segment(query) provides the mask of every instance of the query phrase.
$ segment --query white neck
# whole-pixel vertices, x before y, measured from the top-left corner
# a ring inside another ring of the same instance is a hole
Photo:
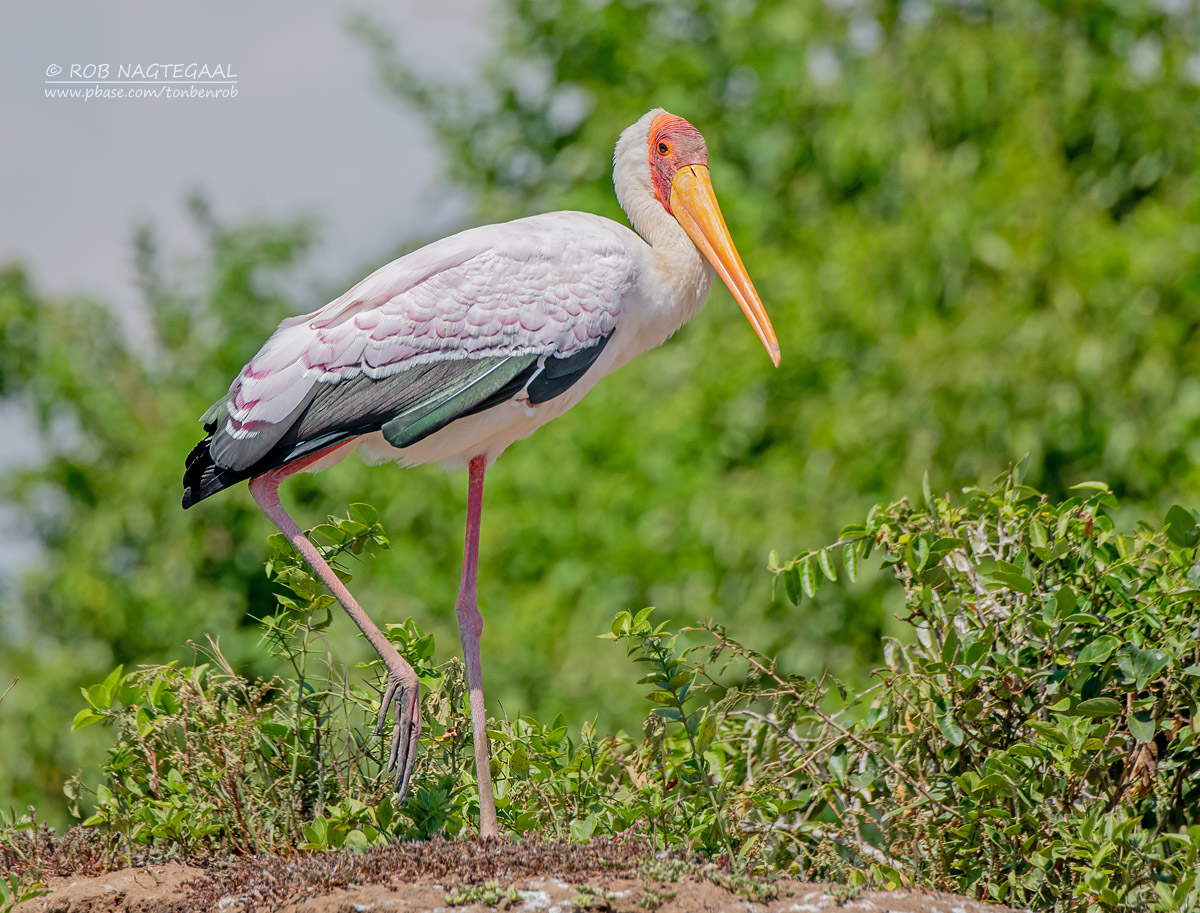
[[[648,137],[651,123],[664,109],[653,109],[622,133],[615,150],[613,180],[618,200],[636,231],[648,244],[646,268],[642,280],[645,313],[641,314],[643,351],[661,343],[692,317],[700,308],[709,293],[715,272],[677,221],[656,197],[650,175]]]

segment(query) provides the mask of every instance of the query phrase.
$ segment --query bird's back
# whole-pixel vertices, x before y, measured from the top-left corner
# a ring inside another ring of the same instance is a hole
[[[636,276],[645,244],[626,227],[587,213],[559,212],[469,230],[433,243],[386,265],[319,310],[285,320],[239,374],[227,394],[204,414],[206,436],[189,456],[184,478],[184,507],[238,482],[364,434],[381,431],[393,446],[408,447],[454,422],[520,396],[554,398],[586,373],[612,336]]]

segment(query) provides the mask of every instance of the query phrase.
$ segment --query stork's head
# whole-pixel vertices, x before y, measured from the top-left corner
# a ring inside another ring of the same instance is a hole
[[[617,145],[614,161],[614,181],[620,202],[637,227],[640,213],[658,206],[675,220],[722,279],[741,308],[776,366],[780,364],[780,350],[773,328],[724,222],[709,175],[707,145],[699,131],[686,120],[656,108],[624,132]]]
[[[672,215],[671,198],[674,181],[682,167],[695,166],[708,170],[707,146],[703,137],[696,128],[683,118],[662,111],[651,121],[647,138],[649,165],[656,198]]]

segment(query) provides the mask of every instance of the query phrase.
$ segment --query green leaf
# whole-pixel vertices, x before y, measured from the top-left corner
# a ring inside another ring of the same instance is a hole
[[[696,730],[695,735],[697,750],[700,754],[704,753],[712,742],[716,734],[716,714],[707,712],[707,707],[703,717]]]
[[[942,733],[951,744],[957,747],[962,745],[964,740],[964,732],[949,712],[938,714],[936,718],[937,724]]]
[[[928,540],[923,536],[918,536],[912,545],[913,555],[912,565],[915,570],[919,571],[925,568],[929,559],[930,553],[930,548]]]
[[[368,504],[355,502],[350,505],[349,512],[351,518],[366,527],[374,526],[378,521],[378,514],[375,508]]]
[[[1068,739],[1057,724],[1035,720],[1032,720],[1027,723],[1029,727],[1043,738],[1063,747],[1068,744]]]
[[[681,687],[694,679],[695,672],[688,670],[685,666],[685,670],[673,674],[665,684],[667,689],[678,692]]]
[[[1088,643],[1080,652],[1077,659],[1080,664],[1101,663],[1105,661],[1119,645],[1118,639],[1114,636],[1105,634]]]
[[[84,695],[88,702],[97,710],[105,710],[109,709],[110,702],[108,694],[103,684],[94,684],[83,690]]]
[[[412,652],[421,659],[429,660],[433,657],[435,650],[435,639],[433,634],[429,633],[418,639],[412,648]]]
[[[328,842],[328,820],[322,815],[318,815],[310,825],[306,825],[304,829],[307,840],[311,843],[324,848]]]
[[[571,822],[569,829],[571,839],[576,842],[585,843],[592,837],[598,822],[596,814],[591,814],[583,819],[577,819]]]
[[[627,633],[630,629],[631,617],[629,612],[625,611],[620,611],[614,617],[610,627],[611,634],[615,637],[620,637],[623,633]]]
[[[88,708],[84,708],[77,713],[73,720],[71,727],[71,731],[75,731],[100,721],[105,717]]]
[[[837,575],[829,554],[829,549],[825,548],[817,553],[818,562],[823,573],[828,580],[833,581],[837,581]]]
[[[1075,709],[1075,715],[1093,717],[1115,716],[1121,712],[1121,703],[1113,698],[1097,697],[1080,702]]]
[[[1027,451],[1013,469],[1012,476],[1014,485],[1018,486],[1022,485],[1027,473],[1031,455]]]
[[[1106,482],[1100,481],[1084,481],[1070,486],[1071,491],[1079,489],[1086,490],[1091,490],[1103,492],[1108,491],[1109,486]]]
[[[813,598],[817,589],[820,584],[820,580],[814,568],[811,556],[803,560],[800,566],[801,582],[803,591],[809,598]]]
[[[1023,575],[1007,571],[998,570],[986,575],[989,579],[1009,589],[1014,590],[1028,596],[1032,594],[1033,588],[1033,582]]]
[[[1022,743],[1017,743],[1007,750],[1009,754],[1016,757],[1024,757],[1040,759],[1045,756],[1042,750],[1034,746]]]
[[[528,778],[530,769],[530,763],[528,755],[524,748],[519,746],[515,748],[510,756],[509,763],[510,770],[515,779],[524,779]]]
[[[1150,711],[1142,710],[1136,712],[1128,717],[1128,724],[1130,732],[1134,738],[1141,742],[1147,743],[1153,740],[1157,728]]]
[[[1134,657],[1132,665],[1136,676],[1136,687],[1138,691],[1144,690],[1147,683],[1157,677],[1170,662],[1170,657],[1163,651],[1156,649],[1140,650]]]
[[[842,552],[843,564],[845,568],[847,576],[850,582],[856,582],[858,575],[858,554],[854,543],[849,543],[844,546]]]
[[[1046,549],[1048,542],[1047,534],[1043,525],[1038,520],[1030,518],[1028,525],[1031,544],[1037,549],[1042,550]]]
[[[794,605],[799,605],[802,597],[802,592],[801,573],[798,566],[794,564],[789,564],[783,573],[785,586],[785,591],[788,598]]]
[[[955,549],[965,548],[967,544],[966,540],[956,536],[942,536],[935,540],[932,547],[932,552],[940,557]]]
[[[941,653],[942,663],[948,667],[953,664],[956,652],[959,645],[959,640],[956,629],[952,624],[947,628],[943,643]]]
[[[123,664],[113,669],[106,678],[103,683],[104,691],[106,695],[105,700],[105,706],[108,706],[116,695],[120,686],[123,674]]]
[[[1200,541],[1200,529],[1195,518],[1192,513],[1180,505],[1176,504],[1169,509],[1166,516],[1166,533],[1169,541],[1178,546],[1185,548],[1195,547]]]
[[[846,776],[850,757],[844,745],[838,745],[828,757],[826,763],[827,768],[835,781],[844,781]]]

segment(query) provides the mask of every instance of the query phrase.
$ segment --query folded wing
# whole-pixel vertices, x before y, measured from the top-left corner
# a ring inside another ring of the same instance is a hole
[[[234,483],[366,433],[381,430],[392,446],[407,447],[458,419],[501,403],[524,391],[534,404],[557,396],[582,376],[600,353],[614,329],[633,278],[633,265],[622,226],[584,213],[555,213],[464,232],[433,244],[384,267],[320,310],[284,321],[234,381],[228,394],[203,416],[208,436],[190,454],[184,479],[186,507]]]

